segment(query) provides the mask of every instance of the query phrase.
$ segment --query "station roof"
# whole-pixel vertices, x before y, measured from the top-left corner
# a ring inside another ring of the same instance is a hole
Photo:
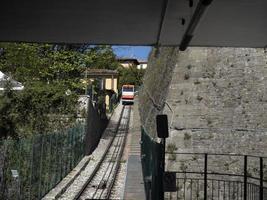
[[[0,41],[15,41],[38,42],[61,43],[78,43],[124,45],[180,45],[182,39],[198,3],[199,0],[77,0],[6,0],[1,2],[0,11]],[[266,47],[267,43],[267,0],[213,0],[203,16],[194,33],[190,46],[220,46],[243,47]]]
[[[109,78],[114,77],[114,78],[118,77],[119,74],[117,70],[100,69],[94,69],[88,68],[86,72],[85,70],[85,73],[88,79],[89,78]]]

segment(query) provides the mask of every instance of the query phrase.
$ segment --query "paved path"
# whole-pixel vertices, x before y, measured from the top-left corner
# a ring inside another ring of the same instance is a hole
[[[130,140],[130,149],[127,164],[127,172],[125,186],[124,194],[124,198],[122,199],[132,200],[136,199],[137,200],[145,200],[145,195],[143,179],[141,163],[140,156],[140,144],[139,142],[141,138],[140,122],[138,106],[138,98],[135,98],[135,103],[133,107],[133,114],[132,121],[129,132]]]

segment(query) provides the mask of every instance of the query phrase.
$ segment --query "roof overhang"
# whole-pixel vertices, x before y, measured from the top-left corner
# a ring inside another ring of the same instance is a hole
[[[93,69],[89,68],[84,72],[86,73],[84,73],[87,78],[116,78],[120,75],[119,74],[117,70],[99,69]]]
[[[0,41],[14,41],[37,42],[60,43],[78,43],[124,45],[180,45],[186,31],[198,4],[198,0],[85,0],[28,0],[24,1],[18,0],[5,0],[0,7]],[[194,36],[190,43],[190,46],[220,46],[243,47],[266,47],[267,43],[267,0],[214,0],[206,10],[194,32]]]

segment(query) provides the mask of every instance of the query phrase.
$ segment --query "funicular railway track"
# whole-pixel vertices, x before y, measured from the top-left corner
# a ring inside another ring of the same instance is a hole
[[[118,124],[115,131],[114,136],[110,142],[103,155],[93,172],[88,179],[81,189],[77,194],[74,199],[76,200],[81,199],[110,199],[112,193],[112,189],[115,183],[116,179],[119,169],[124,148],[126,141],[126,136],[128,132],[131,107],[129,106],[123,106],[123,108],[119,120]]]

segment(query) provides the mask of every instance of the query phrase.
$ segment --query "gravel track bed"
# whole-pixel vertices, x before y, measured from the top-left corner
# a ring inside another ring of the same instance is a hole
[[[128,131],[127,138],[124,150],[117,177],[116,178],[110,199],[123,199],[124,193],[127,170],[127,162],[129,154],[129,147],[131,143],[131,133],[129,132]],[[130,119],[129,128],[133,126],[133,111],[131,111],[130,115]]]
[[[121,158],[120,156],[123,146],[126,134],[127,134],[129,117],[130,111],[130,107],[126,107],[122,116],[121,122],[119,126],[118,132],[115,137],[111,147],[109,149],[98,171],[92,180],[82,194],[79,199],[101,199],[106,198],[109,187],[113,181],[114,177],[117,177],[116,166],[121,164]]]
[[[124,190],[125,179],[127,167],[126,169],[126,162],[123,160],[120,164],[120,168],[117,176],[116,181],[112,190],[112,193],[110,199],[122,199]]]
[[[91,175],[99,161],[103,155],[110,142],[114,136],[115,131],[119,120],[122,107],[123,106],[119,105],[116,110],[117,110],[112,117],[107,128],[104,133],[100,141],[98,146],[94,152],[90,156],[90,160],[88,164],[85,168],[77,177],[73,182],[66,190],[58,199],[63,200],[67,200],[74,199],[76,195],[81,189],[87,180],[90,175]]]
[[[115,145],[111,147],[109,152],[102,164],[95,177],[88,186],[84,193],[80,198],[81,199],[88,199],[86,198],[93,199],[91,198],[98,199],[102,197],[100,196],[105,196],[106,191],[106,186],[110,184],[110,177],[114,172],[115,167],[114,165],[115,159],[116,159],[114,154],[118,152],[116,151],[120,148],[116,147],[117,143],[121,142],[122,137],[116,137],[114,140]]]

